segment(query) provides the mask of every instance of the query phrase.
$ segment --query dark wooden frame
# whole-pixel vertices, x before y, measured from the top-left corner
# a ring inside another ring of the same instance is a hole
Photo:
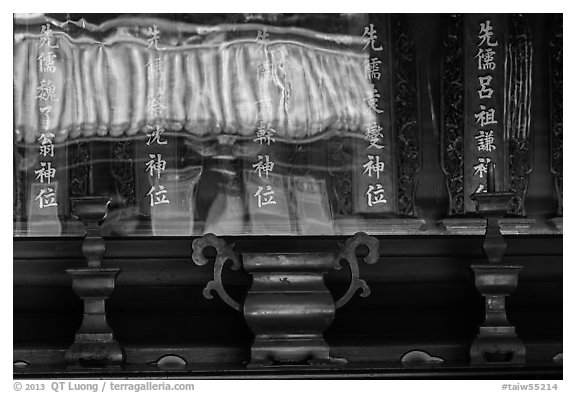
[[[525,15],[513,14],[508,17],[507,57],[506,86],[508,93],[505,102],[507,119],[506,132],[510,134],[507,143],[507,158],[509,155],[506,183],[515,194],[511,201],[508,213],[515,216],[526,216],[525,201],[529,176],[532,170],[533,152],[533,137],[530,128],[530,116],[532,57],[532,47],[529,29]],[[470,196],[464,194],[464,114],[465,85],[464,78],[464,58],[463,15],[452,15],[447,18],[448,30],[444,45],[445,49],[442,74],[441,129],[441,160],[450,202],[448,212],[448,217],[457,217],[471,214],[465,211],[464,200]],[[516,133],[526,129],[526,137],[515,137]]]
[[[326,338],[335,356],[347,357],[350,362],[346,369],[329,371],[318,369],[271,370],[258,372],[245,370],[241,364],[249,358],[250,335],[239,314],[219,302],[202,301],[202,289],[211,278],[211,266],[197,267],[191,260],[191,238],[158,238],[106,239],[107,247],[103,267],[121,269],[115,291],[108,302],[110,322],[127,354],[127,362],[133,364],[119,375],[167,375],[152,364],[169,352],[183,357],[189,362],[185,370],[175,371],[172,376],[187,377],[234,376],[243,378],[290,375],[327,376],[331,378],[362,376],[372,373],[382,378],[399,377],[477,378],[482,375],[495,378],[498,374],[521,377],[535,376],[561,378],[562,367],[551,359],[562,350],[562,236],[505,236],[508,247],[503,263],[524,264],[518,289],[510,300],[510,317],[527,346],[528,363],[524,366],[505,371],[487,368],[479,369],[468,365],[467,354],[471,339],[483,314],[482,298],[476,290],[470,264],[483,263],[482,236],[380,236],[380,260],[374,265],[362,265],[361,270],[372,290],[370,298],[354,300],[341,310]],[[70,340],[81,319],[81,307],[71,291],[65,269],[82,265],[81,238],[16,239],[14,246],[14,316],[15,338],[14,359],[31,363],[30,367],[14,370],[18,377],[46,375],[81,376],[86,374],[67,374],[59,363]],[[335,247],[344,237],[225,237],[240,252],[318,252]],[[401,357],[412,350],[422,350],[446,362],[417,371],[400,363]],[[246,273],[226,271],[224,280],[233,296],[241,296],[250,283]],[[346,287],[349,279],[347,271],[339,271],[327,276],[327,286],[336,295]],[[26,340],[26,336],[48,341],[34,343]],[[38,298],[34,305],[24,299]],[[199,342],[190,339],[200,333]],[[169,338],[181,337],[180,344]],[[418,339],[416,332],[427,338]]]

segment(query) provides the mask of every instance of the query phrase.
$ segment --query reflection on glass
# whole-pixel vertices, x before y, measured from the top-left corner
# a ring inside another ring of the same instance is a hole
[[[286,186],[286,177],[280,174],[269,174],[267,179],[263,179],[251,170],[244,170],[245,194],[245,199],[248,203],[249,225],[248,233],[257,235],[276,234],[291,234],[292,232],[289,212],[288,208],[289,204],[289,196]]]
[[[110,236],[152,235],[157,236],[188,236],[206,233],[260,235],[276,234],[327,235],[341,233],[342,223],[358,222],[361,231],[362,221],[394,212],[393,157],[390,108],[389,47],[386,18],[359,14],[325,15],[210,16],[216,22],[203,24],[171,21],[156,17],[127,17],[114,19],[98,25],[89,22],[59,21],[42,17],[16,21],[14,33],[14,93],[15,145],[29,158],[39,154],[36,146],[41,135],[47,135],[60,155],[54,158],[61,181],[61,204],[68,205],[67,195],[80,195],[86,190],[95,195],[113,195],[104,230]],[[59,220],[68,223],[68,209],[37,209],[38,200],[25,197],[18,202],[28,207],[16,220],[28,221],[28,234],[59,233]],[[79,141],[89,146],[82,153],[89,169],[84,182],[74,178],[80,172],[65,172],[78,167],[78,154],[69,154],[68,146]],[[30,187],[30,169],[26,173],[16,168],[17,187]],[[38,58],[49,59],[48,64],[29,60]],[[71,187],[89,182],[90,188]],[[50,103],[41,107],[38,97]]]
[[[30,184],[30,194],[28,216],[28,236],[60,236],[62,228],[58,215],[58,202],[55,200],[58,193],[58,182],[53,181],[49,184],[35,183]]]
[[[332,212],[331,214],[325,179],[316,179],[312,177],[305,177],[295,176],[292,180],[292,188],[294,195],[292,201],[297,207],[295,210],[297,214],[298,234],[307,234],[312,233],[322,235],[334,235]]]
[[[216,195],[209,207],[205,222],[203,233],[213,233],[218,235],[225,234],[242,234],[244,229],[244,220],[245,212],[244,201],[241,194],[241,186],[236,169],[237,161],[231,156],[221,156],[217,167],[210,168],[213,174],[219,175],[219,179],[215,188]]]
[[[189,167],[184,169],[177,169],[167,170],[163,173],[161,185],[158,178],[150,178],[152,186],[149,193],[152,234],[156,236],[189,236],[193,234],[194,224],[194,217],[195,195],[196,187],[202,171],[202,167]],[[162,192],[169,190],[169,197]]]

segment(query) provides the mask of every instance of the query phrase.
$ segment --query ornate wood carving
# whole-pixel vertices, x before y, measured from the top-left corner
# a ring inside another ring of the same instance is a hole
[[[91,174],[90,157],[90,149],[89,142],[78,142],[70,145],[69,151],[70,157],[70,195],[74,197],[80,197],[89,195],[90,191]]]
[[[134,159],[134,155],[133,142],[129,141],[123,141],[112,144],[112,156],[111,173],[114,180],[114,185],[117,193],[121,198],[122,206],[135,206],[135,192]]]
[[[532,47],[530,34],[526,19],[523,15],[515,14],[510,16],[509,21],[510,28],[509,33],[507,56],[507,72],[506,81],[507,85],[506,100],[506,136],[508,140],[509,164],[509,189],[514,192],[509,209],[510,214],[525,216],[524,201],[528,187],[529,175],[532,171],[532,145],[530,131],[530,120],[532,80]]]
[[[342,244],[337,245],[340,250],[336,257],[335,269],[341,269],[340,261],[345,261],[349,264],[351,273],[351,282],[347,291],[336,303],[336,308],[340,308],[349,302],[359,288],[361,291],[360,297],[367,297],[370,293],[370,289],[364,280],[359,278],[359,268],[356,256],[356,251],[358,247],[363,245],[367,247],[369,251],[368,255],[364,259],[366,263],[373,264],[377,262],[379,257],[379,243],[376,238],[369,236],[365,233],[359,232]]]
[[[550,97],[551,101],[550,106],[550,144],[551,148],[550,155],[551,159],[550,164],[550,169],[553,175],[558,202],[557,213],[559,216],[563,216],[563,114],[563,15],[559,14],[554,17],[553,25],[554,27],[552,37],[550,41]]]
[[[463,15],[450,15],[448,23],[448,35],[444,43],[445,51],[443,63],[442,86],[442,111],[441,160],[442,168],[446,176],[446,184],[449,196],[449,216],[464,215],[464,145],[463,141],[464,119],[464,86],[463,31]]]
[[[350,168],[350,162],[352,162],[352,153],[349,144],[345,143],[344,139],[340,137],[333,137],[327,143],[328,165],[329,169],[328,172],[331,179],[331,187],[333,195],[333,205],[335,208],[335,214],[346,216],[352,215],[353,198],[352,193],[352,172]]]
[[[203,290],[203,296],[208,299],[213,299],[212,291],[216,292],[226,304],[237,311],[241,311],[241,305],[228,294],[222,283],[222,270],[227,261],[232,261],[231,269],[236,270],[240,270],[240,262],[237,253],[233,251],[234,244],[229,245],[222,239],[209,232],[208,234],[194,240],[192,244],[192,259],[194,263],[200,266],[206,265],[208,261],[204,255],[204,250],[209,247],[213,248],[216,252],[216,258],[214,266],[213,275],[214,279],[209,282]]]
[[[413,216],[417,215],[414,204],[415,193],[417,186],[416,175],[421,167],[420,140],[418,124],[418,113],[417,70],[414,47],[414,40],[412,31],[404,15],[393,15],[391,19],[392,29],[392,47],[394,63],[393,81],[394,97],[394,125],[396,136],[395,140],[397,147],[398,211],[399,215]]]

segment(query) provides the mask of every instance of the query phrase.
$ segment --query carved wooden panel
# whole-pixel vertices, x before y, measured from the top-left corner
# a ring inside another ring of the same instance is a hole
[[[445,52],[443,62],[442,87],[442,116],[441,159],[442,168],[446,176],[446,184],[449,196],[449,216],[464,215],[464,146],[463,141],[464,119],[464,96],[462,32],[463,15],[450,15],[448,22],[448,35],[444,42]]]
[[[406,216],[416,216],[417,214],[414,204],[414,200],[417,184],[416,175],[421,167],[420,138],[418,124],[418,100],[417,79],[418,75],[415,54],[413,33],[405,15],[393,15],[391,19],[392,31],[392,49],[394,66],[393,71],[393,94],[395,141],[397,152],[397,213]]]
[[[466,14],[463,21],[464,35],[463,39],[464,73],[464,200],[464,209],[466,213],[474,212],[477,207],[470,196],[477,192],[486,192],[490,187],[488,183],[488,167],[492,167],[494,176],[490,176],[497,191],[504,191],[508,172],[505,131],[506,104],[507,32],[508,17],[502,14]]]
[[[509,207],[509,214],[525,216],[525,202],[529,175],[532,171],[532,139],[530,129],[530,115],[532,80],[532,46],[530,38],[530,33],[525,16],[516,14],[509,17],[508,58],[506,104],[507,105],[506,134],[508,141],[509,167],[509,188],[514,194]]]
[[[491,21],[495,40],[499,39],[499,46],[493,46],[497,68],[484,70],[493,76],[494,92],[498,95],[498,99],[485,108],[496,109],[498,125],[493,123],[495,141],[493,151],[483,155],[492,154],[491,159],[496,162],[496,181],[497,191],[514,191],[508,214],[525,216],[524,202],[528,186],[528,179],[532,169],[532,148],[530,130],[530,121],[532,78],[532,47],[528,25],[523,15],[509,15],[504,18],[500,15],[487,15],[485,19]],[[466,15],[451,15],[448,19],[448,32],[444,42],[444,52],[442,80],[442,90],[441,161],[450,200],[448,215],[454,217],[475,212],[475,207],[470,198],[471,193],[485,191],[486,187],[471,188],[472,180],[478,173],[479,157],[472,157],[478,142],[471,136],[478,127],[475,118],[480,107],[478,103],[473,103],[479,89],[478,76],[483,76],[482,71],[478,75],[465,72],[465,64],[471,70],[478,60],[474,54],[478,52],[476,32],[482,30],[479,22],[476,30],[466,29],[464,23]]]
[[[550,154],[551,160],[550,165],[550,169],[554,177],[554,184],[556,189],[557,203],[558,203],[557,212],[559,216],[563,216],[563,168],[562,164],[563,154],[563,48],[563,16],[560,14],[555,16],[553,24],[553,31],[550,43],[550,102],[550,140],[551,150]]]
[[[352,153],[350,147],[345,142],[344,138],[336,137],[327,141],[327,146],[328,172],[331,182],[331,191],[336,198],[332,201],[334,208],[334,214],[338,215],[347,216],[352,215],[352,171],[348,167],[347,163],[351,162],[352,158]]]
[[[111,175],[114,179],[114,184],[116,193],[120,200],[122,206],[135,206],[135,190],[134,167],[134,149],[132,141],[123,141],[121,142],[117,142],[112,145],[112,154]]]
[[[91,158],[89,142],[85,141],[78,141],[80,142],[73,143],[69,145],[70,173],[70,196],[76,197],[87,196],[90,192],[90,186]]]

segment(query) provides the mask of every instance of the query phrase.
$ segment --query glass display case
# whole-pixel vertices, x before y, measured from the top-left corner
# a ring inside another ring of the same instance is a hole
[[[111,204],[105,227],[109,236],[159,235],[188,236],[211,232],[223,235],[275,234],[292,235],[320,235],[351,234],[382,219],[397,216],[396,134],[393,124],[392,50],[389,20],[386,16],[350,15],[307,16],[248,15],[228,23],[201,24],[156,17],[118,17],[97,25],[86,21],[16,20],[14,61],[15,161],[16,195],[15,236],[52,236],[81,234],[69,210],[70,196],[110,194]]]
[[[562,376],[562,20],[560,15],[483,14],[244,14],[15,14],[13,36],[13,115],[14,369],[18,376],[195,376],[237,376],[373,377]]]

